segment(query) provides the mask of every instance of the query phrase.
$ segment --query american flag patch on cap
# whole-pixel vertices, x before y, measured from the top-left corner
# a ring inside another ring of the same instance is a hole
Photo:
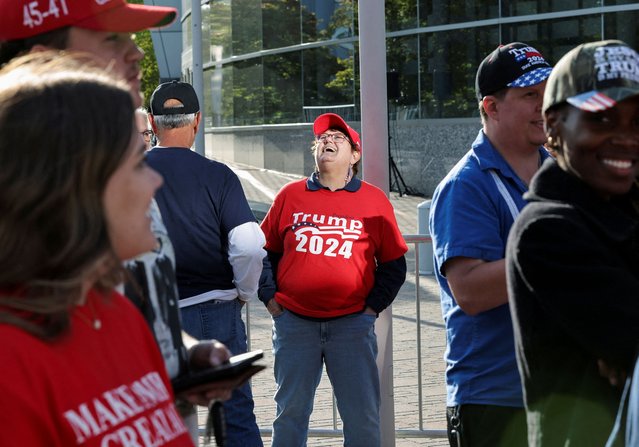
[[[616,101],[602,93],[594,90],[569,98],[566,101],[572,105],[583,110],[591,112],[597,112],[606,110],[615,106],[616,105]]]
[[[544,67],[535,69],[524,74],[506,86],[511,87],[528,87],[536,85],[542,82],[548,78],[552,70],[552,67]]]

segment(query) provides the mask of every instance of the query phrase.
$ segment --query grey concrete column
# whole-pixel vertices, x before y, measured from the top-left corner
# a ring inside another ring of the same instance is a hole
[[[203,74],[202,51],[202,21],[201,4],[200,0],[191,0],[191,7],[192,33],[192,61],[193,87],[197,94],[200,106],[201,122],[195,140],[195,149],[198,154],[205,155],[204,133],[205,119],[204,115]]]
[[[359,45],[360,67],[360,89],[363,171],[363,179],[382,189],[388,195],[389,189],[388,131],[385,36],[385,17],[384,0],[359,1]],[[375,329],[378,342],[379,353],[377,362],[380,376],[381,394],[381,446],[388,447],[395,447],[395,420],[394,416],[392,334],[392,308],[388,307],[378,318]]]

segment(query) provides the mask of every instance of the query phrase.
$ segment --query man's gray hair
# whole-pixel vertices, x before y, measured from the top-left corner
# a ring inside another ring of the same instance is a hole
[[[181,114],[159,115],[153,115],[154,121],[158,129],[162,129],[166,130],[184,127],[192,125],[195,121],[196,116],[195,112],[190,114]]]

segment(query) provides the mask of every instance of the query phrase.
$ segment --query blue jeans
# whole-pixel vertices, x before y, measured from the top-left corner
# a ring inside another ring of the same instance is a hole
[[[191,336],[199,340],[215,339],[225,344],[234,355],[247,352],[246,329],[241,317],[241,304],[238,299],[226,302],[208,302],[186,307],[181,309],[182,327]],[[263,445],[254,414],[254,403],[250,385],[247,383],[234,391],[231,399],[224,402],[224,406],[227,426],[225,447],[262,447]]]
[[[273,434],[272,447],[297,447],[306,445],[309,421],[316,389],[320,381],[324,364],[333,388],[344,431],[344,446],[380,447],[379,417],[380,393],[378,372],[376,364],[377,344],[374,329],[375,315],[356,314],[325,322],[317,322],[303,319],[288,311],[283,313],[273,319],[274,372],[277,388],[275,395],[276,407],[276,417],[273,423]]]

